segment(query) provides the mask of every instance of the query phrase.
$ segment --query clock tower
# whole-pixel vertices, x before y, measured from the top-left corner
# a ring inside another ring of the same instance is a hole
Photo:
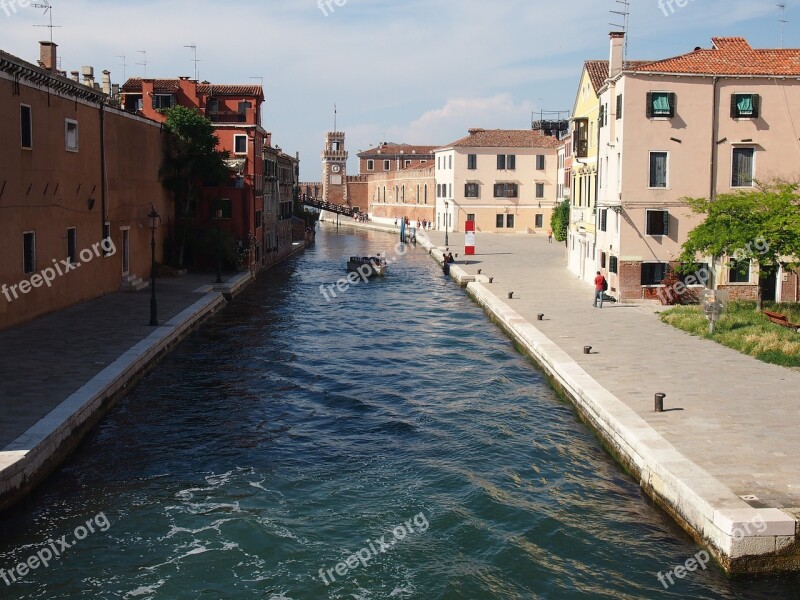
[[[345,149],[345,133],[335,131],[326,133],[325,148],[322,154],[322,174],[323,200],[339,205],[344,205],[348,200],[346,168],[348,153]]]

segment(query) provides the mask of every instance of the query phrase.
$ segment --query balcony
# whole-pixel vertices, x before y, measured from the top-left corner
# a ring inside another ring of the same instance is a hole
[[[206,116],[214,123],[247,123],[247,114],[245,113],[234,111],[218,111],[214,112],[209,112]]]

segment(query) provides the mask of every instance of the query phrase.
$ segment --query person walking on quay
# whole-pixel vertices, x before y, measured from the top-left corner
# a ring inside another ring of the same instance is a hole
[[[594,281],[595,285],[595,290],[594,301],[593,306],[598,307],[598,298],[599,300],[599,308],[602,308],[603,304],[604,293],[608,288],[607,282],[605,278],[598,270]]]
[[[548,237],[548,241],[551,245],[553,242],[553,232],[552,228],[549,228],[547,232]]]

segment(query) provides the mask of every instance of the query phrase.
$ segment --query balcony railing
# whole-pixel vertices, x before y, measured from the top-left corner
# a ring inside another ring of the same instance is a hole
[[[231,111],[217,111],[215,112],[209,112],[207,116],[213,123],[247,123],[247,115],[246,113]]]

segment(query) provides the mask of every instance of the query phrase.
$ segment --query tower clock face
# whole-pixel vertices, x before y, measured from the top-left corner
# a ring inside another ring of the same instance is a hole
[[[331,169],[333,173],[338,173],[341,171],[341,167],[342,166],[334,164],[336,165],[332,165]]]

